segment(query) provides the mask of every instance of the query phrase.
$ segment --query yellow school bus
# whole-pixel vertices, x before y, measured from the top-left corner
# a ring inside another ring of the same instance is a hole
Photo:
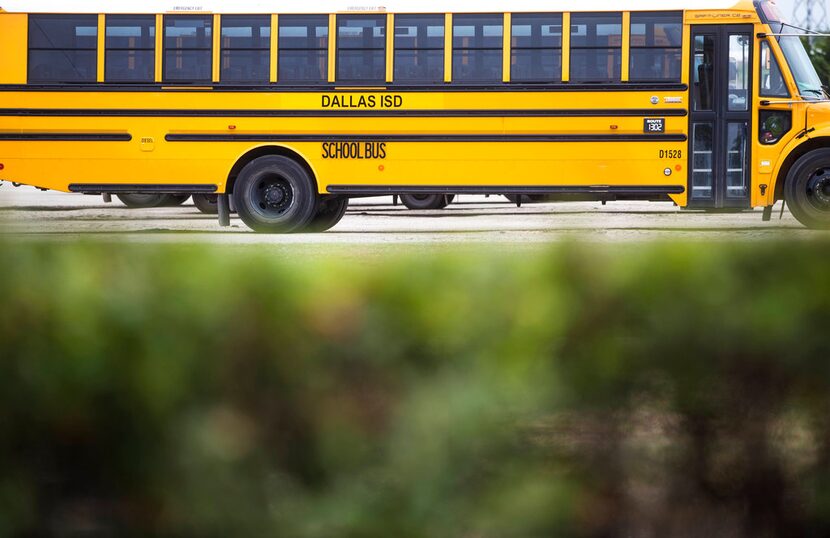
[[[380,6],[338,2],[275,4],[273,12],[262,12],[262,3],[136,4],[125,10],[104,2],[76,3],[73,12],[54,13],[47,3],[0,0],[0,180],[75,193],[159,193],[218,195],[220,219],[227,222],[229,196],[245,224],[261,232],[321,231],[340,221],[351,198],[387,194],[467,194],[544,195],[552,199],[667,200],[682,207],[714,210],[762,208],[768,220],[774,202],[784,199],[800,222],[812,228],[830,228],[830,103],[797,35],[780,17],[772,2],[741,0],[622,0],[480,2],[472,13],[446,2],[399,0]]]

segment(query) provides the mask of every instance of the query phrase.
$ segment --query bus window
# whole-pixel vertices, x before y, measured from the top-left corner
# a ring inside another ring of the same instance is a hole
[[[767,41],[761,41],[761,68],[760,95],[763,97],[790,97],[789,92],[787,88],[779,65]]]
[[[30,83],[75,83],[96,82],[97,76],[97,15],[30,15],[29,21],[28,64],[28,79]]]
[[[106,82],[139,82],[150,83],[154,82],[155,64],[155,16],[129,15],[107,15],[106,20],[106,43],[105,76]]]
[[[556,82],[561,81],[562,33],[562,14],[514,14],[512,18],[511,39],[512,44],[511,73],[511,81],[520,82]]]
[[[621,77],[622,14],[616,13],[578,14],[574,13],[571,18],[571,47],[570,80],[574,82],[619,82]]]
[[[710,35],[699,35],[695,37],[694,46],[694,86],[693,90],[694,106],[695,110],[700,111],[713,111],[714,81],[714,64],[715,38]]]
[[[254,83],[268,83],[270,74],[270,50],[271,20],[270,16],[244,16],[224,15],[221,20],[221,68],[220,81],[225,82]]]
[[[385,76],[386,15],[339,15],[337,19],[338,36],[337,41],[337,82],[367,82],[384,83]]]
[[[328,16],[322,15],[305,16],[301,15],[283,15],[279,17],[278,70],[278,79],[280,83],[304,84],[317,84],[327,82],[328,64]]]
[[[728,111],[744,111],[748,110],[749,104],[749,53],[750,55],[749,47],[752,39],[747,35],[729,35],[729,96]]]
[[[212,16],[168,15],[164,19],[164,81],[178,83],[205,82],[210,83],[212,79]]]
[[[456,15],[453,19],[453,82],[501,82],[503,73],[503,27],[504,19],[503,15]]]
[[[630,69],[630,81],[656,81],[677,82],[681,81],[682,35],[682,13],[631,13]]]
[[[441,83],[444,79],[444,40],[445,32],[444,23],[446,18],[442,15],[398,15],[395,19],[395,45],[394,78],[395,82],[412,83]]]

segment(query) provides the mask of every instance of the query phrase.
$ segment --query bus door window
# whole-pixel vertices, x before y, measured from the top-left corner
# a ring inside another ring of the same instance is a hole
[[[714,81],[714,62],[715,40],[714,36],[708,35],[701,35],[695,37],[694,74],[694,92],[695,110],[702,111],[709,111],[713,110]]]
[[[728,106],[730,111],[744,111],[748,110],[749,102],[748,96],[749,78],[749,53],[750,39],[743,35],[730,35],[729,40],[729,99]]]

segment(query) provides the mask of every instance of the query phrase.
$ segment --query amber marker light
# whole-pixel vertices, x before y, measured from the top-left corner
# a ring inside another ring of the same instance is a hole
[[[683,167],[681,166],[683,165],[676,165],[676,168],[675,168],[677,172],[681,172]]]

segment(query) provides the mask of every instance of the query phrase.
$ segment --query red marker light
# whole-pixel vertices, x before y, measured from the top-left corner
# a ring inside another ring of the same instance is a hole
[[[228,128],[230,130],[236,130],[236,125],[229,125]]]
[[[4,164],[0,163],[0,170],[4,170]]]

